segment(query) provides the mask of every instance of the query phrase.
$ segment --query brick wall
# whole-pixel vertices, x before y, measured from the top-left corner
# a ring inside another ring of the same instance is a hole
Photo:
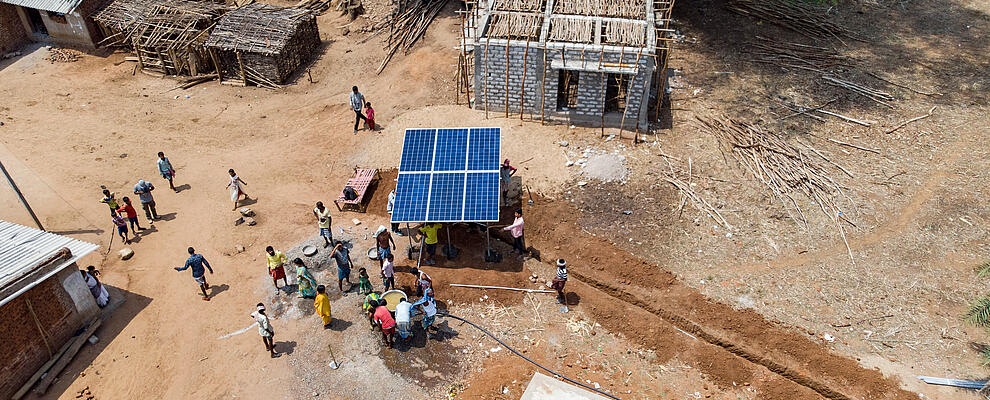
[[[0,56],[7,53],[15,50],[28,41],[28,36],[18,14],[16,6],[4,3],[0,3]]]
[[[79,274],[78,269],[71,266],[44,281],[0,308],[0,327],[4,328],[2,344],[0,348],[0,376],[4,376],[0,383],[0,398],[5,399],[10,398],[50,357],[48,350],[28,307],[28,301],[38,318],[53,352],[57,352],[85,322],[76,308],[76,304],[64,287],[62,282],[68,278],[68,274]]]
[[[654,66],[653,57],[643,57],[634,52],[621,53],[585,51],[577,49],[559,49],[542,49],[511,44],[506,53],[506,46],[478,44],[474,49],[475,65],[474,78],[475,108],[504,112],[508,103],[509,114],[519,113],[521,101],[523,112],[539,115],[541,103],[545,114],[568,117],[577,120],[590,121],[601,120],[603,108],[603,92],[605,84],[603,73],[581,69],[579,73],[577,108],[568,112],[556,112],[559,69],[552,68],[555,61],[565,60],[569,63],[582,63],[590,69],[595,69],[603,63],[635,65],[638,60],[639,72],[630,80],[625,109],[625,126],[634,127],[637,121],[645,128],[648,123],[647,109],[651,91],[655,88],[651,83]],[[614,117],[605,121],[608,126],[619,126],[622,116],[617,121]]]

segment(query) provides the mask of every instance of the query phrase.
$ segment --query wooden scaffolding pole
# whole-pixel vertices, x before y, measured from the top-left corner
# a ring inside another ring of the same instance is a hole
[[[524,51],[524,55],[522,63],[523,72],[522,77],[520,92],[520,120],[523,120],[523,116],[525,99],[525,84],[528,66],[527,64],[528,56],[528,52],[530,40],[530,36],[531,35],[527,34],[526,46]]]
[[[236,51],[235,53],[239,65],[240,73],[243,82],[246,87],[248,83],[245,70],[240,51]]]
[[[602,78],[601,91],[602,104],[601,113],[601,133],[600,138],[605,136],[605,112],[606,104],[607,80],[606,82],[607,75],[601,68],[603,62],[604,56],[604,46],[601,51],[600,59],[599,64],[599,70],[601,74]]]
[[[485,65],[484,88],[485,117],[488,120],[489,104],[489,98],[488,94],[489,90],[489,62],[488,53],[490,45],[490,39],[486,39],[484,57]]]
[[[541,94],[541,125],[545,125],[545,114],[546,92],[547,53],[548,49],[544,46],[542,53],[543,53],[542,75]]]
[[[628,111],[629,101],[629,96],[631,92],[633,83],[638,75],[634,75],[627,85],[627,88],[625,100],[625,104],[623,108],[623,113],[622,117],[620,121],[620,139],[624,126],[624,122],[626,115]],[[642,46],[638,52],[634,68],[634,70],[638,70],[639,63],[641,59],[642,53]],[[637,127],[637,132],[634,137],[633,144],[636,145],[638,138],[638,129]],[[621,65],[625,61],[620,58],[619,62]],[[640,107],[642,107],[642,100],[640,103]],[[638,127],[638,121],[636,126]]]
[[[510,66],[509,59],[509,42],[512,36],[512,30],[511,32],[512,23],[512,19],[508,17],[507,28],[506,40],[505,47],[505,86],[504,90],[505,118],[509,117],[509,67]]]

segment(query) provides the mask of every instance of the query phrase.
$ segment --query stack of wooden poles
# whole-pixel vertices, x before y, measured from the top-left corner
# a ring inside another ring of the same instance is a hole
[[[380,74],[394,55],[401,49],[405,55],[424,33],[440,11],[446,4],[448,0],[399,0],[388,21],[389,33],[385,48],[387,53],[376,73]]]

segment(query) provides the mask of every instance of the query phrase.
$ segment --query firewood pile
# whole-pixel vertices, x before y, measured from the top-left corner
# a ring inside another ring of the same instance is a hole
[[[856,60],[842,54],[835,48],[809,45],[792,42],[782,42],[760,36],[756,36],[757,41],[747,42],[747,52],[753,56],[751,60],[758,63],[769,64],[790,69],[799,69],[823,73],[832,68],[839,67],[851,67],[855,65]]]
[[[73,62],[77,61],[81,53],[76,50],[61,48],[51,47],[48,49],[49,53],[48,58],[52,64],[59,62],[64,63],[69,62]]]
[[[393,10],[387,23],[389,34],[385,48],[387,54],[381,63],[376,73],[380,75],[394,55],[400,50],[406,55],[419,38],[424,34],[431,23],[446,4],[448,0],[398,0],[398,4]]]
[[[774,24],[797,32],[814,39],[823,39],[834,38],[839,40],[843,37],[859,40],[855,37],[845,28],[834,22],[832,17],[827,14],[827,8],[800,1],[780,0],[731,0],[728,6],[730,11]]]
[[[845,169],[806,142],[795,140],[796,146],[783,137],[760,126],[721,116],[708,118],[697,118],[702,128],[718,139],[723,155],[727,154],[754,177],[762,183],[782,205],[792,219],[807,228],[807,217],[793,194],[799,193],[811,200],[838,228],[844,237],[843,223],[850,223],[839,203],[843,197],[851,204],[852,200],[843,192],[842,186],[833,179],[825,164],[829,164],[850,175]]]

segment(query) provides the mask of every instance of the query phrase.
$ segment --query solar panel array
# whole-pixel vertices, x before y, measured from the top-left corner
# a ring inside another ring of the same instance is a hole
[[[451,129],[407,129],[405,133],[391,222],[492,222],[498,220],[500,191],[499,183],[500,128],[455,128]]]

